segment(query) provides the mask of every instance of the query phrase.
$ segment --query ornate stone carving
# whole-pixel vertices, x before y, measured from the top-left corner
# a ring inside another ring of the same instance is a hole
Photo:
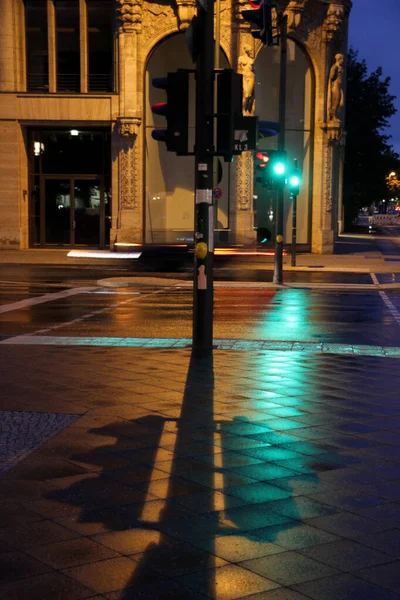
[[[242,31],[250,31],[250,27],[249,23],[244,20],[241,14],[243,10],[252,9],[249,5],[249,0],[233,0],[233,4],[232,8],[234,15],[235,20],[238,26],[238,29]]]
[[[342,135],[343,132],[342,127],[340,122],[337,123],[333,122],[330,122],[323,124],[322,128],[324,131],[326,135],[328,141],[338,141],[341,139]]]
[[[325,41],[329,42],[332,41],[341,28],[344,21],[345,16],[346,12],[346,7],[342,4],[338,2],[334,2],[329,5],[326,17],[323,26]]]
[[[288,29],[291,30],[297,29],[300,25],[302,14],[305,8],[305,4],[308,0],[291,0],[285,10],[288,17]]]
[[[121,136],[126,137],[131,137],[135,138],[138,134],[141,123],[141,117],[118,117],[117,122],[118,120],[118,130]]]
[[[138,205],[137,190],[137,180],[138,176],[137,161],[137,145],[131,142],[127,142],[123,144],[119,154],[119,169],[120,177],[119,179],[120,189],[121,209],[136,209]]]
[[[142,19],[142,6],[143,0],[117,0],[117,4],[120,6],[117,9],[117,16],[121,23],[121,27],[124,32],[138,31],[139,32],[141,31]]]
[[[329,213],[332,209],[332,170],[333,148],[333,144],[330,142],[326,142],[325,147],[324,173],[325,177],[325,192],[324,196],[325,202],[325,211]]]
[[[236,200],[237,202],[236,207],[238,211],[251,210],[252,206],[253,192],[253,158],[251,152],[244,152],[238,157],[236,171],[237,182],[236,191]]]
[[[196,3],[192,0],[175,0],[177,8],[178,15],[179,29],[183,30],[188,28],[192,19],[195,14],[196,10]]]

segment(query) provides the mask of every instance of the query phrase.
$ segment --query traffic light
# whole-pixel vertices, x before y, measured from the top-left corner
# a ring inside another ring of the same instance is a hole
[[[288,185],[289,183],[289,190],[293,196],[298,196],[300,192],[301,180],[301,173],[299,169],[295,168],[291,172],[289,176]]]
[[[271,0],[250,0],[250,5],[252,6],[252,10],[245,10],[240,13],[245,21],[249,22],[252,28],[251,33],[255,39],[259,39],[263,42],[264,46],[268,45],[269,46],[273,44],[272,29]]]
[[[162,141],[166,143],[167,151],[174,152],[178,155],[188,155],[188,135],[189,95],[189,70],[180,70],[173,73],[168,73],[167,77],[155,78],[152,79],[152,86],[156,88],[165,90],[167,95],[167,101],[154,104],[151,105],[151,109],[154,114],[165,116],[167,121],[166,128],[160,129],[154,129],[152,132],[152,138],[157,141]]]
[[[242,76],[231,69],[225,69],[216,73],[217,81],[217,125],[216,148],[216,154],[224,157],[228,162],[232,159],[234,139],[234,116],[242,114]]]
[[[285,152],[274,150],[265,150],[263,151],[258,151],[255,156],[256,182],[262,184],[262,186],[273,189],[281,185],[285,185],[287,177],[287,161]]]

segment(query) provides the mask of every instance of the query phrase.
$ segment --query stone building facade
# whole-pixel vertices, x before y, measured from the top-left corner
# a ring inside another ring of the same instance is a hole
[[[190,241],[193,231],[193,208],[194,158],[174,156],[151,138],[154,116],[149,108],[152,101],[162,100],[151,87],[151,78],[179,68],[193,68],[183,35],[196,11],[196,0],[0,0],[2,18],[0,22],[0,248],[80,246],[105,247],[119,244]],[[276,11],[287,13],[289,34],[287,82],[287,147],[290,160],[296,157],[305,177],[298,204],[298,245],[315,253],[331,253],[340,222],[345,133],[342,126],[345,90],[344,75],[350,0],[278,0]],[[273,221],[273,198],[255,185],[253,153],[247,152],[230,164],[219,164],[216,201],[216,244],[255,243],[255,229]],[[277,120],[279,89],[279,47],[262,48],[253,38],[240,12],[250,6],[243,0],[220,0],[220,40],[219,67],[237,68],[246,46],[255,60],[255,114],[266,120]],[[291,205],[288,197],[285,201],[285,242],[291,243]],[[264,149],[276,148],[276,138],[263,139]]]

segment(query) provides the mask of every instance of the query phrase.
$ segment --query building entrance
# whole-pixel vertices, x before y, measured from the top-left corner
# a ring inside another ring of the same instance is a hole
[[[32,132],[31,141],[33,152],[31,168],[30,224],[31,246],[51,247],[58,246],[86,246],[103,248],[109,244],[111,217],[111,180],[110,175],[109,136],[107,132],[88,130],[57,131],[44,130]]]
[[[65,245],[70,246],[83,245],[101,247],[105,247],[105,237],[109,230],[109,202],[105,203],[104,178],[89,175],[76,177],[72,176],[68,177],[56,175],[42,177],[40,206],[41,214],[41,229],[40,233],[41,245]]]

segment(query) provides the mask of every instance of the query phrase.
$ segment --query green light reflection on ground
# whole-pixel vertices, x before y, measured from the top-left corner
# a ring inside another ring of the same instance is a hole
[[[359,345],[350,345],[314,342],[303,345],[293,342],[277,343],[273,341],[255,340],[250,341],[246,340],[234,340],[215,339],[213,346],[216,350],[274,351],[273,355],[269,357],[265,370],[261,364],[259,374],[265,373],[271,381],[273,376],[278,380],[285,379],[279,376],[279,372],[287,373],[287,367],[295,367],[301,369],[303,364],[298,362],[297,357],[308,353],[319,354],[334,354],[358,356],[371,356],[400,358],[400,347],[390,347]],[[76,337],[20,335],[0,341],[0,345],[38,345],[71,346],[91,346],[134,347],[146,349],[191,348],[192,339],[144,338]],[[274,363],[283,369],[274,371],[275,375],[271,376]]]

